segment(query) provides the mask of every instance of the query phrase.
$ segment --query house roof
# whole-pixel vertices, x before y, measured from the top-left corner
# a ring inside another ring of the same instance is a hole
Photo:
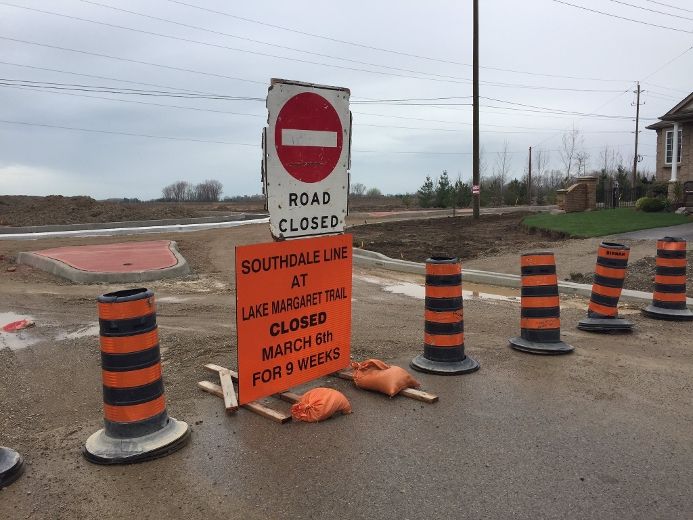
[[[653,129],[655,130],[672,126],[672,122],[693,122],[693,91],[691,93],[671,109],[667,113],[660,117],[660,121],[646,127],[648,129]]]

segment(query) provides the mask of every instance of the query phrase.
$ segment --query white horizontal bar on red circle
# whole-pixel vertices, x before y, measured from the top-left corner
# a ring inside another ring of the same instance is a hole
[[[301,130],[295,129],[282,129],[281,134],[282,146],[295,146],[318,147],[337,147],[337,133],[332,131]]]

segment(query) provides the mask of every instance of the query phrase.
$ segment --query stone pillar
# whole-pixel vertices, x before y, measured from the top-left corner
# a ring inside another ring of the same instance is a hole
[[[556,190],[556,203],[560,210],[565,210],[565,203],[567,190],[565,189],[560,189]]]
[[[587,188],[585,209],[589,210],[596,210],[596,194],[598,178],[595,176],[583,176],[578,179],[578,182],[586,184]]]

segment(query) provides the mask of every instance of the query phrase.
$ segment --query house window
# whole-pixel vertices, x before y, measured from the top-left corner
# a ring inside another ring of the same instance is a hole
[[[673,142],[673,130],[666,130],[665,164],[672,164]],[[682,131],[680,128],[678,131],[678,148],[677,163],[681,163],[682,145]]]

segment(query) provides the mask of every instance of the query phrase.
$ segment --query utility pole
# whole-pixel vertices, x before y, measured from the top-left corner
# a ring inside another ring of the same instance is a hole
[[[528,173],[527,189],[528,197],[528,205],[532,206],[532,189],[531,191],[532,185],[532,148],[530,145],[529,150]]]
[[[638,151],[639,125],[639,118],[640,96],[641,91],[639,81],[637,82],[636,99],[636,110],[635,133],[635,137],[634,154],[632,174],[632,189],[635,190],[637,175]]]
[[[473,186],[480,186],[480,170],[479,125],[479,72],[478,49],[479,40],[478,29],[478,0],[473,0]],[[480,194],[473,191],[473,218],[479,220]]]

